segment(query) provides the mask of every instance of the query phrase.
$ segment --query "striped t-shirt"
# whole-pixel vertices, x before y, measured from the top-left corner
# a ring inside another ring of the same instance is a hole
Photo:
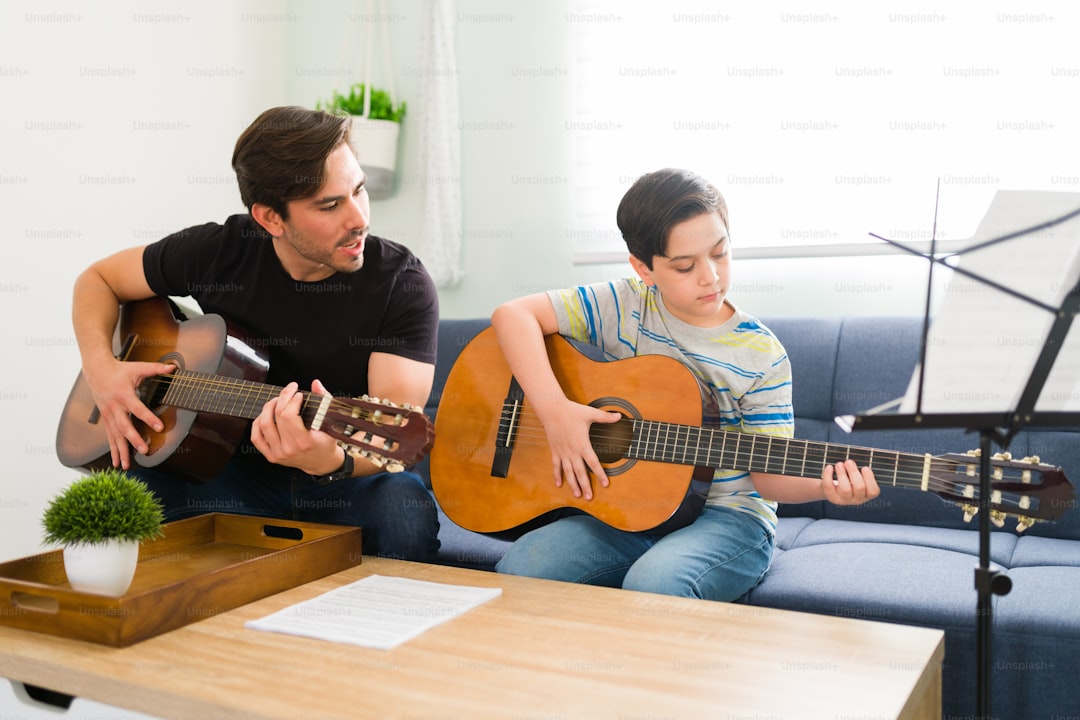
[[[636,277],[548,292],[556,314],[561,335],[598,347],[608,361],[641,355],[656,354],[674,357],[691,370],[706,390],[702,399],[706,426],[792,438],[794,421],[791,399],[791,370],[785,350],[770,330],[753,317],[736,308],[733,317],[716,328],[701,328],[681,321],[667,310],[658,291]],[[715,473],[706,504],[732,507],[755,516],[773,533],[776,527],[776,504],[759,496],[746,470],[718,469]]]

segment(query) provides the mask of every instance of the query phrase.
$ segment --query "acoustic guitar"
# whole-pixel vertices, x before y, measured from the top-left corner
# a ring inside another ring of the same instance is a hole
[[[283,388],[263,383],[270,364],[249,338],[213,313],[186,318],[168,298],[153,298],[122,305],[113,347],[120,360],[159,362],[175,365],[175,371],[150,377],[137,388],[140,398],[165,423],[160,433],[134,418],[135,426],[148,441],[148,452],[134,454],[135,463],[144,467],[162,466],[192,482],[208,482],[225,466],[247,434],[249,421],[258,416],[266,402],[278,395]],[[354,398],[325,396],[304,392],[301,415],[304,426],[330,435],[349,453],[395,472],[422,459],[430,449],[434,438],[432,424],[421,410],[366,396]],[[63,410],[56,435],[57,456],[64,466],[94,470],[112,465],[106,432],[85,379],[80,372]]]
[[[575,498],[567,487],[555,487],[549,446],[542,426],[512,375],[490,327],[476,336],[461,352],[448,377],[434,424],[439,440],[432,449],[430,473],[433,491],[444,511],[458,525],[480,533],[497,533],[544,521],[560,510],[577,509],[621,530],[668,532],[693,522],[704,504],[715,468],[820,478],[825,465],[851,459],[872,469],[879,483],[931,492],[964,508],[968,520],[979,508],[979,456],[974,453],[930,456],[701,427],[703,418],[698,379],[676,359],[651,354],[607,363],[591,360],[558,334],[546,337],[547,354],[563,391],[574,401],[623,414],[622,421],[592,424],[590,440],[610,480],[608,488],[593,482],[593,500]],[[1074,491],[1061,469],[1030,458],[1015,461],[1005,454],[993,457],[991,517],[1000,526],[1008,516],[1017,518],[1019,531],[1039,520],[1053,520],[1073,504]]]

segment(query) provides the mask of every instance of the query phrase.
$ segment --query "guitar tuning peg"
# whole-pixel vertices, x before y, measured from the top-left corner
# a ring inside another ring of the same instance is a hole
[[[396,473],[404,471],[404,466],[400,462],[392,461],[385,466],[387,471]]]
[[[977,457],[981,456],[981,449],[971,449],[966,452],[967,456]]]
[[[1021,462],[1038,465],[1042,462],[1040,456],[1034,455],[1033,456],[1029,456],[1022,458]]]
[[[978,512],[978,507],[974,506],[964,506],[964,512],[963,519],[966,523],[971,521]]]
[[[1032,525],[1027,524],[1026,520],[1018,520],[1016,527],[1016,533],[1022,533]]]
[[[382,468],[385,464],[385,460],[380,456],[374,453],[366,451],[360,451],[360,454],[366,459],[374,464],[378,467]]]
[[[1004,526],[1005,522],[1005,514],[999,511],[991,511],[990,515],[990,519],[992,523],[996,527],[1000,528]]]
[[[991,457],[996,460],[1007,461],[1011,461],[1012,459],[1011,453],[1007,451],[1004,452],[996,453]]]

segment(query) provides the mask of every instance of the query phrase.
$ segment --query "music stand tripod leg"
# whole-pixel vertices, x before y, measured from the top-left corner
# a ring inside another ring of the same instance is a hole
[[[993,430],[981,430],[980,435],[980,444],[979,543],[979,562],[975,572],[975,588],[977,592],[977,631],[976,646],[977,650],[976,717],[982,720],[989,720],[991,716],[992,648],[993,616],[993,595],[1004,596],[1011,590],[1011,579],[994,566],[991,560],[990,548],[991,536],[991,441],[994,434]]]

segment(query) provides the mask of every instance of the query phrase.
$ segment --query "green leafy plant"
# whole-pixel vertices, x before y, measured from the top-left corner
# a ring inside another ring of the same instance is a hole
[[[328,112],[335,112],[359,116],[363,114],[366,87],[362,82],[350,86],[348,95],[344,95],[334,90],[329,101],[319,101],[316,105],[316,109]],[[401,122],[406,113],[406,103],[403,101],[394,106],[388,92],[374,87],[372,93],[368,118],[372,119],[389,120],[397,123]]]
[[[43,515],[44,539],[47,544],[69,545],[79,543],[100,543],[112,538],[139,541],[162,536],[163,509],[161,503],[143,482],[132,478],[121,470],[109,468],[96,471],[74,482],[50,502]]]

